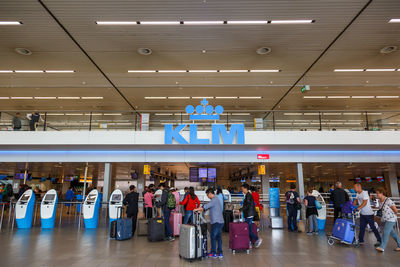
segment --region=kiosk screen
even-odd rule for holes
[[[44,201],[53,201],[55,198],[55,194],[46,194]]]
[[[113,194],[112,201],[114,202],[121,201],[121,195],[119,194],[115,194],[114,196]]]
[[[96,198],[96,194],[91,194],[93,195],[89,195],[87,199],[89,201],[94,201]]]
[[[30,197],[29,195],[24,195],[21,197],[21,201],[28,201]]]

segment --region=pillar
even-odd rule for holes
[[[111,189],[112,171],[112,167],[111,163],[105,163],[104,172],[104,178],[103,193],[103,197],[102,202],[108,202],[110,194],[111,194]]]
[[[301,199],[303,199],[305,195],[304,188],[303,168],[303,167],[302,163],[297,163],[297,180],[296,178],[297,184],[297,189]]]
[[[398,184],[396,168],[395,164],[390,164],[389,167],[389,180],[391,196],[394,197],[399,197],[399,188]]]
[[[268,164],[264,164],[266,165],[266,173],[265,175],[261,175],[261,180],[262,194],[263,194],[265,198],[268,193],[269,195],[270,181],[270,169]]]
[[[142,174],[143,172],[139,174],[138,173],[137,187],[137,191],[141,196],[144,189],[146,177],[146,175]]]

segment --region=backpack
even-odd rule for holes
[[[172,192],[168,191],[167,206],[170,209],[175,209],[176,207],[176,199],[173,193],[172,195]]]
[[[7,192],[7,195],[10,197],[14,196],[13,195],[13,189],[11,184],[7,184],[6,188]]]
[[[291,204],[291,205],[295,204],[296,201],[295,196],[293,192],[294,191],[288,191],[286,194],[286,203]]]

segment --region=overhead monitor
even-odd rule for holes
[[[198,182],[199,180],[198,172],[199,172],[198,168],[194,167],[191,167],[189,170],[189,178],[190,182]]]

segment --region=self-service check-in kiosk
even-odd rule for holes
[[[280,208],[279,188],[270,188],[269,191],[269,196],[270,220],[270,224],[271,228],[275,229],[278,228],[283,228],[283,218],[281,217]]]
[[[25,191],[19,199],[16,205],[15,212],[17,227],[20,228],[31,228],[35,204],[35,196],[32,189]]]
[[[83,216],[84,220],[85,228],[97,228],[98,223],[99,211],[100,202],[98,190],[94,189],[89,193],[84,202],[83,207]]]
[[[44,196],[42,200],[40,209],[41,221],[41,227],[44,228],[54,228],[55,222],[56,213],[57,209],[57,205],[58,199],[56,190],[52,189],[51,188]]]
[[[121,190],[119,189],[117,189],[113,191],[110,197],[109,206],[109,218],[110,224],[113,220],[114,221],[120,217],[121,215],[122,210],[121,209],[123,205],[123,194]]]

